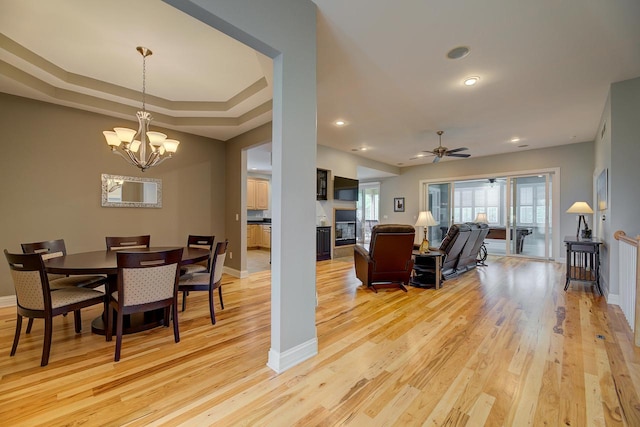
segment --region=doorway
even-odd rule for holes
[[[356,242],[360,244],[367,245],[370,243],[371,229],[379,223],[379,210],[380,188],[380,183],[376,182],[374,183],[361,183],[358,188],[359,194],[358,200],[356,206],[357,223],[356,230]]]

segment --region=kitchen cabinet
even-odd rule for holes
[[[316,235],[317,239],[317,248],[316,255],[317,261],[331,259],[331,226],[321,226],[317,227],[317,231]]]
[[[328,171],[323,169],[317,169],[317,200],[327,200],[328,176]]]
[[[247,249],[260,248],[271,248],[271,224],[260,225],[262,224],[247,224]]]
[[[247,227],[247,248],[257,248],[260,244],[261,234],[260,225],[248,224]]]
[[[255,209],[260,210],[267,210],[269,207],[269,185],[268,181],[264,180],[256,180],[255,185]]]
[[[250,178],[248,179],[247,180],[247,199],[246,203],[248,211],[249,210],[253,210],[255,209],[256,201],[256,191],[255,180]]]
[[[260,247],[266,248],[270,248],[271,246],[271,226],[269,225],[262,225],[261,228],[261,240]]]
[[[267,210],[269,203],[269,182],[266,180],[251,178],[247,178],[247,210]]]

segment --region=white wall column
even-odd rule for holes
[[[272,284],[271,345],[267,364],[278,373],[318,353],[315,323],[315,180],[316,158],[316,6],[309,0],[255,0],[242,2],[219,0],[163,0],[175,7],[273,58],[274,68],[273,115],[272,236]]]

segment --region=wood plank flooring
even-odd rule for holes
[[[640,426],[640,350],[632,345],[632,335],[618,307],[608,305],[585,284],[573,283],[565,293],[563,264],[492,256],[486,266],[444,283],[442,289],[382,290],[376,294],[359,286],[351,259],[323,261],[317,264],[319,355],[277,376],[266,365],[270,341],[270,272],[257,273],[244,280],[224,276],[225,310],[217,310],[217,325],[210,325],[205,292],[190,294],[186,311],[180,314],[181,343],[174,343],[171,328],[162,328],[124,337],[121,362],[113,363],[114,343],[90,332],[90,321],[101,313],[99,307],[83,310],[83,333],[75,335],[72,316],[56,318],[49,366],[39,367],[44,326],[37,320],[29,337],[23,334],[15,357],[9,357],[15,324],[15,308],[0,308],[0,425],[58,425],[145,426],[150,425],[387,426]]]

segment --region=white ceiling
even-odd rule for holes
[[[0,61],[0,91],[110,115],[135,121],[135,111],[140,109],[142,100],[142,57],[136,50],[136,46],[145,46],[153,51],[146,64],[147,109],[153,113],[155,124],[217,139],[226,140],[270,121],[272,92],[272,63],[270,59],[158,0],[61,0],[51,1],[29,0],[0,0]]]
[[[473,157],[594,140],[610,83],[640,76],[640,3],[636,0],[591,1],[579,0],[487,0],[483,1],[411,0],[396,2],[385,0],[314,0],[318,7],[317,33],[318,143],[385,163],[405,166],[431,162],[431,158],[408,160],[439,145],[436,130],[444,130],[442,144],[450,148],[465,146]],[[0,91],[94,111],[131,120],[140,103],[142,57],[134,49],[140,44],[155,51],[147,61],[147,108],[154,114],[154,124],[225,140],[271,120],[272,61],[158,0],[55,0],[0,0]],[[463,45],[471,48],[469,56],[456,61],[445,58],[448,50]],[[461,81],[472,74],[481,78],[477,86],[465,87]],[[333,124],[337,118],[348,123],[340,129]],[[508,142],[517,135],[519,143]]]

